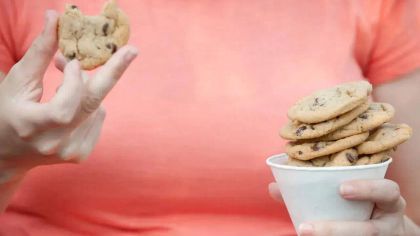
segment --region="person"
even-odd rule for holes
[[[0,0],[0,69],[3,73],[0,87],[0,205],[3,212],[0,217],[0,235],[295,235],[284,204],[272,200],[266,190],[273,177],[264,162],[266,157],[283,151],[284,143],[276,133],[286,119],[286,112],[296,99],[317,89],[352,80],[366,79],[375,85],[373,98],[395,105],[397,110],[395,120],[408,123],[414,130],[413,138],[397,150],[387,180],[366,180],[343,183],[339,191],[345,199],[374,201],[375,209],[370,222],[306,222],[299,227],[300,235],[419,235],[420,207],[417,203],[420,192],[417,182],[420,150],[416,145],[420,140],[416,130],[420,130],[419,116],[420,52],[419,2],[415,0],[351,1],[154,1],[119,0],[119,5],[128,14],[131,24],[130,45],[119,49],[106,64],[94,72],[83,72],[76,60],[68,62],[58,53],[56,32],[58,13],[64,9],[65,0],[16,1]],[[88,15],[98,13],[103,1],[71,0]],[[279,193],[273,184],[269,189],[275,199],[279,199]]]

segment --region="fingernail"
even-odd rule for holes
[[[348,196],[354,194],[355,190],[353,186],[348,184],[342,184],[340,187],[340,192],[343,196],[344,195]]]
[[[130,61],[134,59],[137,55],[138,54],[138,50],[134,48],[131,49],[126,53],[124,57],[126,61]]]
[[[301,225],[300,223],[299,230],[299,235],[302,236],[311,236],[313,234],[314,230],[314,229],[313,225],[306,223],[302,223]]]

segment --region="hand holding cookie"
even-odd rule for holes
[[[100,107],[101,103],[137,55],[137,49],[132,46],[124,46],[118,49],[91,79],[82,71],[79,60],[66,61],[60,54],[56,59],[56,66],[63,71],[63,82],[52,99],[47,102],[40,102],[43,92],[43,78],[46,70],[57,50],[57,26],[59,15],[54,11],[47,11],[45,26],[42,34],[38,36],[21,60],[16,63],[0,83],[0,145],[0,170],[2,174],[0,182],[7,182],[19,177],[29,169],[39,165],[81,161],[91,152],[98,139],[105,116],[105,110]]]

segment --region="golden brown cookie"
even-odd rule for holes
[[[357,162],[358,158],[358,154],[356,150],[352,148],[348,149],[346,149],[337,153],[331,155],[329,163],[328,161],[325,166],[349,166],[353,165]]]
[[[318,91],[297,101],[288,111],[288,117],[292,120],[310,124],[322,122],[334,118],[351,110],[365,102],[372,89],[371,84],[366,81],[357,81],[343,84],[330,88]]]
[[[410,138],[412,134],[412,129],[408,125],[404,124],[395,124],[387,123],[382,125],[369,136],[368,139],[357,147],[358,154],[369,154],[378,153],[392,148],[404,142]]]
[[[67,5],[64,14],[60,17],[58,27],[58,32],[59,48],[63,55],[69,59],[77,59],[81,62],[81,67],[86,70],[91,70],[103,64],[121,47],[127,43],[130,32],[128,20],[127,16],[118,8],[115,0],[109,0],[104,6],[101,14],[96,16],[84,16],[77,6],[73,5]]]
[[[310,139],[320,137],[329,133],[345,125],[349,124],[353,120],[363,113],[369,108],[369,104],[366,102],[361,105],[348,112],[341,115],[332,119],[322,122],[314,124],[306,124],[298,122],[289,121],[280,131],[280,136],[286,139],[293,140],[306,139]]]
[[[395,111],[392,105],[385,103],[369,103],[369,108],[350,123],[325,136],[321,137],[321,139],[326,141],[335,140],[372,130],[376,128],[386,122],[387,122],[393,118]]]
[[[311,161],[304,161],[296,159],[292,157],[288,157],[287,165],[293,166],[304,167],[312,167],[314,166]]]
[[[369,134],[368,132],[359,134],[342,139],[334,141],[324,141],[307,143],[303,142],[289,142],[286,146],[286,151],[288,155],[294,158],[301,160],[309,160],[318,157],[329,155],[358,145],[364,141],[368,138]]]

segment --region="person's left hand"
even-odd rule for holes
[[[308,222],[302,223],[299,227],[299,236],[344,236],[397,235],[407,235],[411,236],[418,235],[418,227],[407,217],[404,214],[406,203],[400,193],[398,184],[390,180],[384,179],[379,180],[358,180],[346,182],[341,185],[340,190],[342,197],[349,200],[361,200],[374,202],[375,206],[370,221],[328,221]],[[272,182],[269,186],[270,195],[277,200],[281,200],[281,196],[276,184]]]

